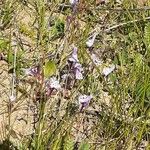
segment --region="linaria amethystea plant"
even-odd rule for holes
[[[83,71],[82,65],[79,63],[75,63],[74,68],[75,74],[75,78],[79,80],[83,79],[82,71]]]
[[[63,74],[61,77],[61,79],[65,79],[63,80],[68,79],[66,78],[70,75],[67,74]]]
[[[78,61],[77,51],[78,51],[77,47],[73,47],[73,51],[70,58],[69,59],[70,62],[78,62],[79,60]]]
[[[75,48],[74,46],[73,51],[70,58],[69,57],[69,61],[73,63],[72,66],[73,64],[73,69],[75,76],[75,78],[79,80],[83,79],[82,71],[83,71],[82,65],[79,63],[77,52],[78,50],[76,46]]]
[[[86,44],[88,48],[92,47],[94,43],[95,39],[97,35],[97,33],[96,33],[86,41]]]
[[[78,0],[71,0],[69,1],[71,5],[76,5],[78,2]]]
[[[50,77],[52,78],[48,79],[45,81],[46,87],[50,88],[57,89],[57,90],[61,88],[61,86],[59,82],[56,78],[57,77]]]
[[[87,95],[83,94],[85,95],[80,95],[78,99],[79,100],[80,110],[80,111],[84,110],[82,109],[88,106],[90,102],[93,97],[92,95]]]
[[[35,66],[37,67],[26,68],[28,69],[21,69],[24,71],[25,75],[30,76],[37,76],[41,73],[40,72],[39,66]]]
[[[46,80],[45,83],[46,95],[49,96],[51,95],[51,93],[54,89],[59,90],[61,89],[61,86],[59,82],[56,78],[57,77],[51,77],[51,78]]]
[[[112,65],[108,67],[104,67],[102,71],[102,73],[104,76],[108,76],[110,73],[114,71],[115,67],[115,65],[113,63]]]

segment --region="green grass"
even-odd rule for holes
[[[132,1],[128,0],[118,3],[110,0],[109,2],[103,5],[96,6],[95,1],[89,0],[79,5],[79,8],[74,15],[68,1],[61,2],[60,0],[49,2],[43,0],[31,1],[4,0],[0,6],[0,54],[4,55],[9,71],[13,70],[13,74],[16,76],[14,84],[10,81],[7,88],[13,90],[18,99],[13,103],[4,97],[5,105],[8,106],[5,112],[6,116],[5,121],[8,128],[0,130],[6,133],[2,140],[0,134],[1,149],[38,150],[44,150],[48,149],[53,150],[127,150],[141,149],[146,150],[150,149],[149,139],[150,141],[150,25],[149,20],[150,10]],[[27,100],[35,109],[33,119],[35,122],[29,125],[34,127],[32,133],[25,135],[20,135],[17,130],[13,129],[12,116]],[[72,52],[72,47],[73,43],[78,49],[78,57],[84,71],[82,80],[76,80],[70,70],[67,60]],[[55,75],[59,79],[63,90],[55,92],[53,96],[47,97],[44,88],[44,80],[48,77]],[[95,30],[98,33],[93,46],[92,52],[96,53],[99,58],[102,62],[102,65],[96,66],[93,61],[86,45],[87,38],[94,33]],[[80,94],[92,94],[93,98],[88,107],[81,112],[79,110],[78,98]],[[41,77],[26,77],[21,69],[36,66],[37,64],[41,70]],[[116,64],[116,69],[105,78],[102,74],[102,68],[110,64]],[[62,80],[61,77],[63,73],[70,73],[70,77],[66,80]],[[15,131],[13,132],[21,138],[14,138],[11,131]],[[67,22],[68,17],[72,17],[72,22]],[[1,93],[7,93],[8,97],[11,95],[5,91]],[[149,1],[144,5],[150,6]],[[4,114],[0,108],[0,115]],[[8,78],[13,77],[9,73]],[[17,54],[15,55],[15,49],[17,49]],[[31,110],[29,105],[27,109]]]

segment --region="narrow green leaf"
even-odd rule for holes
[[[9,50],[8,52],[7,59],[8,63],[11,63],[9,64],[13,63],[14,57],[12,51]]]

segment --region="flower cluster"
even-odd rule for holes
[[[81,80],[83,79],[83,73],[82,75],[83,70],[82,66],[79,62],[78,55],[78,51],[77,47],[74,46],[73,49],[71,56],[68,60],[72,63],[74,74],[76,79]],[[92,98],[92,96],[91,95],[87,95],[83,94],[85,95],[80,95],[78,99],[79,100],[80,110],[80,111],[84,110],[82,109],[86,107],[89,105],[90,101]],[[102,74],[106,77],[115,69],[115,65],[111,64],[113,65],[107,66],[109,67],[104,67],[102,71]],[[96,66],[98,66],[102,64],[102,61],[98,58],[96,54],[92,53],[91,54],[91,58],[93,62]],[[93,37],[92,35],[92,38],[88,39],[88,41],[86,43],[87,47],[90,48],[91,48],[93,46],[95,39],[97,35],[97,33],[95,33]],[[89,53],[90,51],[90,50],[89,48]]]
[[[79,80],[83,79],[83,73],[82,75],[83,70],[82,66],[79,62],[77,52],[78,50],[76,46],[75,48],[74,46],[73,51],[70,58],[68,59],[70,63],[71,62],[72,63],[73,73],[74,71],[75,78]]]
[[[70,63],[71,62],[73,66],[73,70],[75,75],[75,79],[82,80],[83,78],[83,73],[82,75],[83,70],[82,66],[79,62],[77,51],[78,52],[77,46],[76,48],[74,45],[73,51],[70,58],[68,59]],[[92,98],[92,96],[91,95],[87,95],[83,94],[85,95],[80,95],[78,99],[80,107],[80,112],[86,107],[89,105],[90,101]],[[97,63],[101,63],[97,60],[96,59],[97,59],[95,55],[95,58],[94,62]]]
[[[82,80],[83,78],[83,73],[84,71],[82,65],[79,60],[78,57],[78,48],[74,46],[73,47],[72,52],[69,58],[68,57],[68,62],[71,69],[72,74],[73,73],[76,80]],[[52,77],[48,79],[45,79],[44,82],[44,87],[46,95],[47,96],[51,96],[53,91],[57,91],[61,89],[61,86],[57,78],[56,77]],[[102,62],[95,53],[92,52],[90,48],[93,47],[94,42],[97,35],[97,33],[87,40],[86,44],[88,48],[88,53],[90,53],[91,58],[93,62],[96,66],[100,66],[102,63]],[[80,112],[89,105],[90,102],[93,97],[94,96],[90,95],[83,94],[78,97],[78,99],[80,107]],[[32,67],[30,68],[24,69],[25,74],[29,76],[37,77],[37,78],[41,75],[40,70],[40,69],[37,65],[36,67]],[[106,77],[115,69],[115,65],[111,64],[113,65],[107,66],[109,67],[104,67],[102,71],[102,74]],[[61,76],[61,79],[66,79],[68,76],[68,74],[65,74]]]
[[[102,74],[106,77],[112,72],[114,71],[115,67],[115,65],[113,64],[107,67],[104,67],[102,71]],[[98,34],[96,31],[93,36],[89,37],[89,38],[86,42],[86,44],[89,49],[90,51],[90,49],[93,45],[95,41],[96,37]],[[96,66],[98,66],[102,64],[102,61],[95,55],[97,54],[92,53],[91,56],[91,58],[93,62]]]
[[[44,82],[44,87],[46,92],[46,96],[50,96],[52,94],[53,90],[60,90],[61,88],[61,86],[59,82],[56,78],[57,77],[52,77],[48,79],[45,79]],[[36,67],[26,68],[28,69],[23,69],[23,70],[25,74],[25,75],[35,77],[39,80],[42,79],[38,77],[42,75],[40,73],[40,69],[37,65]]]

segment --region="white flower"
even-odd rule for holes
[[[16,97],[13,93],[9,98],[11,102],[12,102],[16,100]]]
[[[37,76],[39,73],[39,67],[31,67],[33,68],[21,69],[24,71],[25,75],[32,76]]]
[[[89,105],[90,101],[93,97],[92,95],[80,95],[78,99],[79,100],[79,104],[83,106],[81,107],[85,107]]]
[[[57,77],[54,77],[50,78],[50,79],[46,81],[46,88],[52,88],[50,89],[54,88],[52,89],[57,89],[57,90],[61,88],[61,86],[59,82],[56,78]]]
[[[74,68],[76,68],[80,71],[83,71],[82,65],[79,63],[75,63]]]
[[[78,59],[77,52],[78,50],[76,46],[75,48],[74,46],[73,51],[70,58],[69,57],[69,61],[74,62],[78,62],[79,60]]]
[[[82,71],[83,71],[82,65],[79,63],[75,63],[74,67],[75,71],[75,78],[79,80],[83,79]]]
[[[81,80],[83,79],[83,74],[77,69],[75,73],[75,77],[76,79]]]
[[[96,55],[92,53],[91,57],[93,61],[96,66],[100,65],[102,62]]]
[[[113,63],[111,66],[103,68],[102,73],[103,74],[106,76],[107,76],[112,72],[114,71],[115,67],[115,65]]]
[[[30,68],[26,69],[23,69],[23,70],[26,76],[27,75],[32,75],[31,70]]]
[[[66,79],[68,79],[66,78],[70,75],[66,74],[64,74],[60,77],[65,80]]]
[[[70,0],[71,5],[74,5],[78,3],[78,0]]]
[[[73,50],[71,57],[70,56],[69,61],[73,63],[73,69],[75,76],[75,78],[79,80],[83,79],[82,71],[83,71],[82,65],[79,63],[77,52],[78,51],[77,47],[74,47]]]
[[[95,39],[97,35],[97,33],[95,33],[91,39],[90,37],[86,43],[87,47],[89,47],[89,48],[93,46]]]

